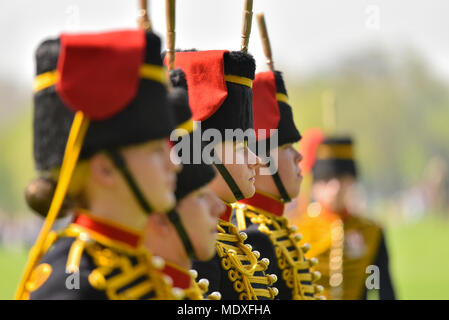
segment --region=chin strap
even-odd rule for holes
[[[143,210],[148,214],[152,213],[153,211],[149,203],[146,199],[144,195],[141,191],[132,175],[127,166],[125,160],[118,150],[112,149],[107,151],[107,154],[113,162],[116,167],[122,174],[129,186],[136,199],[140,205]]]
[[[123,175],[128,184],[140,205],[145,212],[149,214],[153,212],[153,210],[138,186],[135,180],[132,176],[126,164],[125,160],[118,150],[109,150],[107,153],[113,162],[116,167]],[[196,257],[195,254],[194,248],[180,217],[178,212],[174,209],[173,209],[167,213],[167,217],[174,226],[183,244],[185,250],[188,257],[192,259]]]
[[[174,226],[182,242],[187,255],[190,259],[192,259],[196,258],[194,248],[185,228],[183,224],[180,216],[178,212],[174,209],[173,209],[167,213],[167,215],[170,221]]]
[[[213,163],[225,181],[232,192],[237,201],[241,200],[245,198],[243,194],[235,181],[229,172],[226,168],[224,164],[222,164],[220,159],[216,155],[215,151],[213,151]]]
[[[288,193],[285,188],[279,175],[278,170],[275,170],[277,171],[273,174],[272,175],[274,182],[281,196],[281,201],[285,203],[286,202],[290,202],[291,200],[290,195],[289,197]],[[270,159],[270,163],[272,160],[273,159]]]
[[[132,175],[127,166],[125,160],[118,150],[108,150],[107,154],[113,162],[116,167],[122,174],[127,182],[133,193],[136,199],[144,211],[149,214],[154,212],[149,203],[146,199],[144,195],[141,191]],[[195,258],[195,254],[193,246],[187,233],[185,229],[181,219],[178,213],[175,209],[173,209],[167,213],[167,217],[174,226],[182,242],[188,257],[192,259]]]

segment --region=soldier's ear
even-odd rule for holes
[[[102,153],[98,153],[91,157],[90,162],[90,170],[92,179],[97,183],[104,186],[114,186],[117,182],[117,178],[120,174],[115,168],[109,157]]]

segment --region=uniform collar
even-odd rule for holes
[[[91,216],[88,212],[79,212],[74,219],[73,224],[80,226],[97,234],[133,248],[136,248],[140,246],[142,238],[142,234],[135,230],[126,227],[109,220],[102,219],[95,217]]]
[[[270,213],[276,216],[280,217],[283,215],[285,206],[283,202],[276,198],[265,193],[258,191],[257,190],[253,197],[247,199],[243,199],[239,201],[239,202],[253,207],[257,209],[261,209]]]
[[[220,219],[225,221],[228,222],[230,221],[232,214],[232,205],[225,202],[224,203],[226,207],[225,210],[220,217]]]
[[[189,272],[186,270],[174,264],[170,263],[166,261],[165,264],[164,268],[161,273],[163,273],[171,278],[173,282],[173,287],[184,289],[186,289],[190,288],[192,282],[192,278]]]

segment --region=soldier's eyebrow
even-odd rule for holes
[[[288,144],[285,144],[281,146],[279,146],[279,149],[286,149],[293,146],[294,145],[290,143],[286,143]]]

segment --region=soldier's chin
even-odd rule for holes
[[[253,197],[256,191],[256,189],[253,183],[251,183],[251,184],[247,186],[248,187],[244,189],[246,190],[242,190],[243,195],[245,199],[247,199]]]
[[[200,261],[208,261],[212,259],[215,255],[216,254],[216,250],[215,241],[211,241],[209,242],[214,244],[214,245],[207,248],[203,248],[202,250],[195,250],[196,256],[196,258]]]
[[[292,188],[292,190],[287,190],[290,197],[292,199],[296,198],[299,195],[300,191],[300,183],[297,184],[297,185]]]
[[[152,209],[156,212],[168,212],[175,207],[176,203],[176,199],[174,194],[172,193],[174,192],[166,192],[166,193],[160,196],[156,199],[152,201],[151,200]]]

